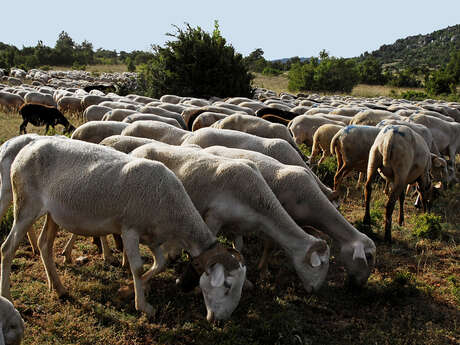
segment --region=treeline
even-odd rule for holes
[[[456,88],[460,81],[460,50],[453,51],[447,64],[438,69],[430,69],[426,67],[410,67],[400,70],[388,69],[377,59],[370,54],[365,58],[353,58],[349,59],[332,57],[324,50],[320,52],[319,56],[301,60],[299,57],[287,59],[285,63],[268,61],[263,56],[263,50],[259,48],[243,59],[250,71],[270,75],[287,74],[289,81],[289,90],[294,91],[343,92],[348,94],[358,83],[373,85],[387,85],[397,87],[425,87],[425,94],[418,97],[437,95],[453,95],[454,98],[458,97]],[[408,94],[413,97],[413,92]]]
[[[17,47],[0,42],[0,68],[8,69],[13,67],[17,67],[26,70],[33,68],[39,68],[49,66],[71,66],[76,69],[85,69],[85,66],[97,64],[126,64],[129,71],[134,71],[136,66],[147,62],[152,58],[153,54],[149,52],[141,51],[134,51],[130,52],[101,49],[94,50],[93,44],[85,40],[79,44],[74,41],[64,30],[59,35],[54,47],[45,46],[42,41],[38,41],[37,45],[33,47],[25,47],[18,49]]]

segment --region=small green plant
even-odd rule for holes
[[[413,101],[421,101],[426,99],[429,98],[427,94],[425,92],[421,92],[409,90],[408,91],[402,92],[400,95],[401,98]]]
[[[6,237],[9,233],[12,227],[13,222],[14,218],[13,212],[13,208],[11,205],[2,219],[1,218],[0,225],[0,242],[3,242]]]
[[[271,67],[265,67],[262,72],[263,75],[270,76],[277,76],[281,74],[283,72],[279,70]]]
[[[39,68],[44,71],[48,71],[52,68],[48,65],[44,65]]]
[[[334,182],[334,177],[337,170],[337,163],[335,157],[327,157],[322,163],[316,167],[315,172],[322,182],[329,186],[333,186]]]
[[[460,304],[460,282],[457,276],[452,275],[447,278],[447,279],[451,285],[451,290],[456,299],[458,304]]]
[[[426,213],[415,217],[415,225],[413,231],[413,235],[420,238],[426,238],[434,240],[440,237],[442,231],[441,222],[441,217],[433,214]]]

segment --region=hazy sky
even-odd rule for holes
[[[295,56],[308,57],[317,55],[324,48],[333,56],[350,57],[377,49],[383,44],[392,44],[396,39],[418,34],[426,34],[445,27],[460,24],[460,0],[389,0],[385,1],[361,0],[333,0],[299,1],[287,0],[243,1],[239,0],[227,1],[208,0],[180,1],[175,0],[149,1],[132,0],[128,1],[85,0],[65,1],[61,0],[21,1],[3,0],[1,5],[0,42],[13,44],[19,48],[23,46],[35,46],[39,39],[47,45],[54,47],[58,34],[64,30],[79,44],[86,38],[94,47],[120,51],[148,50],[151,44],[163,45],[169,39],[164,33],[174,32],[173,24],[183,27],[183,23],[187,22],[193,26],[200,26],[207,31],[212,31],[214,19],[218,20],[222,34],[236,50],[246,56],[256,48],[263,48],[266,60]]]

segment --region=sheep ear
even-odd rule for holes
[[[212,287],[219,287],[223,285],[224,283],[225,277],[223,264],[218,263],[211,267],[210,269],[211,273],[210,274],[211,278],[210,282]]]
[[[313,267],[317,267],[321,265],[321,261],[319,256],[317,252],[315,250],[311,255],[310,260],[312,268]]]
[[[1,320],[0,322],[0,345],[5,345],[3,331],[3,326]]]
[[[353,260],[358,259],[362,259],[367,262],[367,261],[363,246],[362,244],[358,244],[355,248],[353,254]]]

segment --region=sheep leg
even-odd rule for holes
[[[359,172],[358,180],[356,185],[356,189],[359,189],[359,186],[362,180],[362,177],[363,173],[361,172]]]
[[[341,184],[343,179],[351,170],[348,170],[346,163],[339,169],[338,169],[334,177],[334,191],[338,190],[338,186]]]
[[[140,255],[139,248],[139,234],[133,229],[126,230],[122,230],[122,237],[124,246],[126,253],[130,266],[133,277],[135,294],[135,306],[138,311],[142,311],[149,315],[153,315],[154,310],[152,306],[146,301],[144,289],[143,284],[141,277],[142,270],[143,264],[142,259]]]
[[[391,237],[392,217],[396,201],[396,197],[398,194],[394,191],[392,191],[389,196],[389,198],[386,206],[385,227],[385,233],[384,238],[386,242],[391,243],[392,239]]]
[[[66,244],[62,252],[61,253],[64,257],[64,263],[71,263],[72,261],[72,250],[75,242],[77,238],[77,236],[76,234],[72,234],[70,238]]]
[[[26,131],[26,129],[28,122],[27,120],[24,120],[20,126],[20,129],[19,134],[25,133],[24,134],[28,133]]]
[[[268,264],[269,256],[270,258],[274,248],[273,242],[270,239],[266,238],[264,242],[264,251],[258,265],[258,269],[260,270],[260,274],[261,278],[264,278],[268,276]]]
[[[41,258],[46,270],[48,281],[49,290],[55,289],[60,298],[68,293],[62,284],[57,273],[55,262],[53,258],[53,246],[57,231],[58,231],[58,226],[51,217],[49,213],[46,216],[46,220],[41,233],[39,237],[38,243],[40,250]]]
[[[400,193],[399,200],[400,204],[399,217],[398,223],[401,227],[403,225],[404,219],[404,205],[405,195],[404,191]]]
[[[39,210],[30,209],[26,209],[25,205],[21,205],[21,201],[25,200],[18,199],[17,204],[15,208],[13,225],[11,230],[1,247],[1,266],[0,291],[0,295],[10,300],[11,300],[10,287],[10,277],[12,261],[15,253],[21,241],[38,216]]]
[[[143,274],[141,278],[143,282],[145,287],[147,282],[154,276],[164,271],[166,267],[166,263],[165,256],[160,246],[147,245],[152,253],[154,259],[154,263],[150,269],[146,272]]]
[[[45,132],[45,136],[48,132],[49,128],[49,124],[46,124]]]
[[[102,246],[102,252],[104,261],[112,265],[117,263],[117,259],[113,256],[112,252],[108,243],[107,236],[101,236],[100,238]]]
[[[368,175],[367,180],[365,186],[364,194],[365,198],[365,215],[363,221],[363,223],[370,226],[371,225],[370,208],[370,203],[372,192],[372,180],[374,175],[373,174],[369,176]]]

